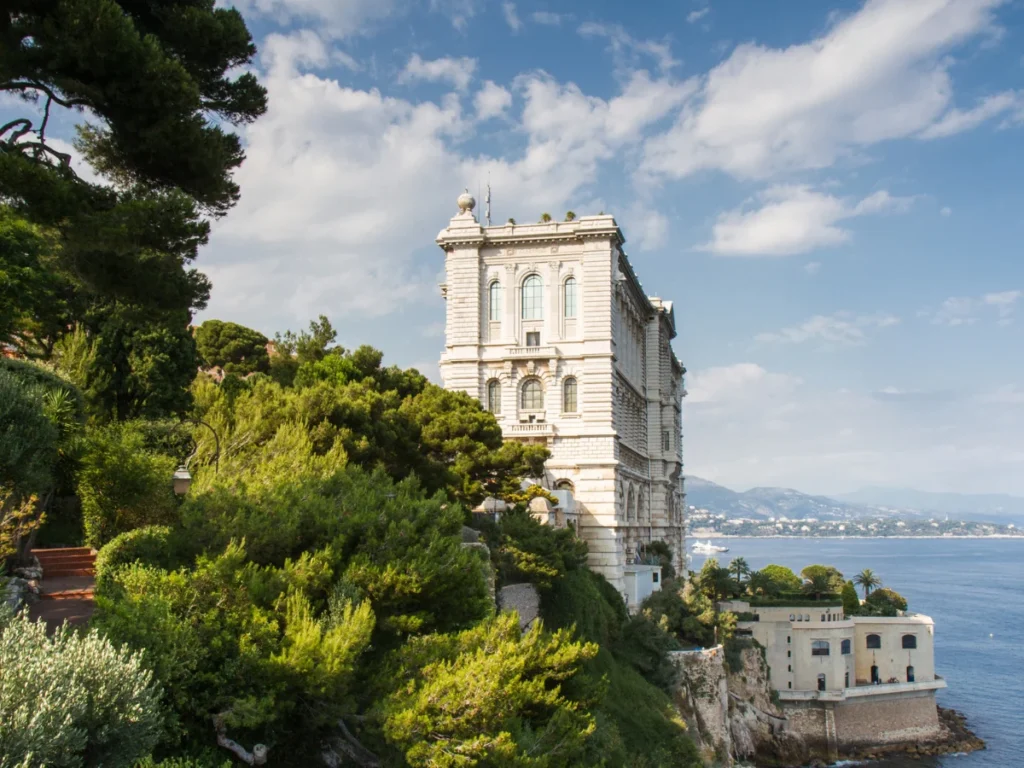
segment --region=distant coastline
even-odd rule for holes
[[[809,540],[818,539],[870,539],[874,540],[897,539],[926,539],[951,540],[1004,539],[1015,539],[1024,540],[1024,534],[974,534],[953,536],[929,535],[834,535],[806,536],[787,534],[758,535],[754,534],[728,534],[705,530],[699,530],[687,533],[687,538],[722,539],[805,539]]]

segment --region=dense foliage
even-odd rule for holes
[[[268,339],[258,332],[238,324],[212,319],[203,323],[195,329],[195,338],[198,352],[203,363],[208,367],[216,366],[222,368],[225,373],[241,375],[257,372],[266,372],[269,368],[269,356],[267,350]]]
[[[149,449],[142,426],[133,422],[115,423],[88,431],[78,476],[78,493],[82,505],[86,542],[92,546],[99,547],[119,534],[140,527],[173,522],[177,517],[177,501],[172,492],[170,480],[175,467],[174,458]]]
[[[25,614],[13,619],[5,606],[0,605],[0,726],[0,765],[103,766],[127,768],[148,754],[160,738],[165,718],[159,704],[160,691],[142,662],[141,654],[115,649],[111,642],[96,632],[78,634],[65,627],[48,638],[44,624],[30,621]]]

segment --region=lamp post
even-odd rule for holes
[[[172,476],[172,488],[175,495],[182,496],[188,492],[192,479],[188,466],[198,451],[198,447],[193,439],[192,441],[193,449],[187,458],[175,471]],[[218,434],[209,424],[199,419],[188,419],[193,424],[200,425],[209,429],[214,438],[215,444],[214,456],[215,474],[219,471],[219,463],[220,443]]]

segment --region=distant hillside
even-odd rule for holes
[[[686,482],[687,505],[706,509],[717,514],[725,514],[729,519],[741,518],[766,519],[770,517],[805,518],[816,518],[822,520],[846,520],[877,515],[886,513],[867,505],[836,500],[828,497],[808,495],[793,489],[767,487],[751,489],[741,493],[698,477],[688,476]]]
[[[979,520],[1008,523],[1024,524],[1024,498],[1000,494],[967,494],[927,492],[901,488],[869,487],[853,493],[841,494],[837,498],[852,504],[866,505],[887,510],[897,510],[901,514],[911,510],[922,514],[945,515],[967,520]]]

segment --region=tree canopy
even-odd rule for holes
[[[204,365],[221,367],[227,373],[243,376],[255,372],[266,372],[269,368],[269,359],[267,348],[268,339],[262,334],[239,324],[212,319],[204,322],[195,329],[195,340],[198,353]]]

